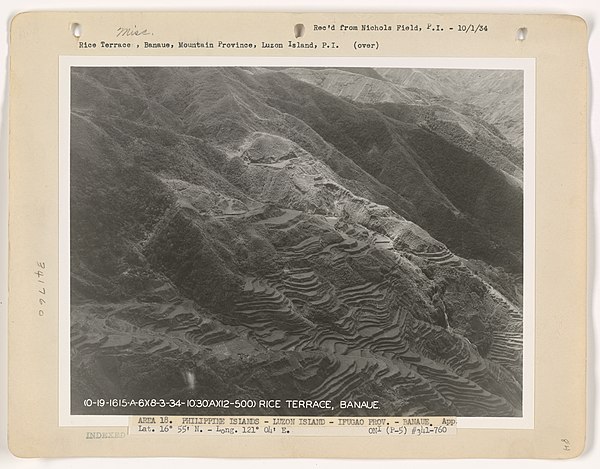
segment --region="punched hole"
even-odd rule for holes
[[[296,24],[294,27],[294,34],[296,38],[298,38],[303,37],[303,36],[305,32],[305,26],[302,24]]]
[[[523,41],[526,39],[527,35],[527,28],[523,27],[517,30],[517,35],[516,37],[518,41]]]
[[[81,24],[77,23],[71,23],[70,28],[70,30],[72,34],[75,38],[80,38],[82,33],[82,28]]]

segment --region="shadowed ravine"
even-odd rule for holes
[[[72,73],[71,156],[71,340],[72,404],[73,413],[156,414],[156,409],[83,408],[85,398],[244,399],[379,400],[380,410],[333,410],[330,415],[416,415],[521,416],[522,388],[522,164],[514,130],[507,139],[486,114],[457,100],[444,108],[432,89],[404,88],[374,71],[368,79],[369,92],[347,91],[366,80],[364,73],[325,69],[317,71],[225,68],[75,68]],[[178,408],[169,412],[184,414],[316,414],[317,410],[199,409]],[[458,127],[473,131],[467,136],[453,133],[447,117],[456,114]],[[477,153],[482,134],[494,145],[484,156]],[[497,111],[493,118],[507,127],[514,119]],[[497,165],[489,162],[507,148],[511,151]],[[507,74],[503,70],[501,88],[507,89]]]

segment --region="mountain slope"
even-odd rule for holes
[[[398,104],[402,105],[401,110],[402,120],[414,123],[431,130],[468,152],[477,154],[492,166],[504,172],[514,184],[521,185],[523,162],[523,132],[522,73],[517,71],[412,69],[397,68],[391,69],[379,69],[380,74],[368,76],[350,69],[286,69],[285,73],[299,80],[315,85],[334,95],[362,103],[370,104],[383,111],[398,116]]]
[[[430,129],[402,118],[402,105],[385,112],[365,103],[352,102],[276,70],[225,68],[77,68],[72,75],[71,156],[71,341],[74,413],[83,412],[82,397],[246,398],[351,399],[381,400],[379,415],[438,415],[513,416],[521,414],[521,342],[522,320],[520,289],[522,192],[505,175],[476,154],[466,152]],[[377,77],[377,70],[362,76]]]

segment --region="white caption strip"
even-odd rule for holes
[[[396,418],[358,417],[232,417],[216,416],[212,417],[168,416],[130,416],[129,421],[129,435],[204,435],[267,436],[273,435],[300,436],[402,436],[413,437],[455,435],[457,430],[457,419],[453,417],[428,417]]]

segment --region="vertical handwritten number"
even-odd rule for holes
[[[40,290],[36,285],[37,293],[37,300],[39,304],[43,309],[38,309],[38,316],[43,317],[45,314],[44,306],[47,302],[45,298],[46,296],[46,287],[42,287]],[[45,284],[45,281],[43,279],[45,276],[45,272],[46,266],[44,261],[36,261],[37,270],[32,273],[36,277],[37,283]]]

